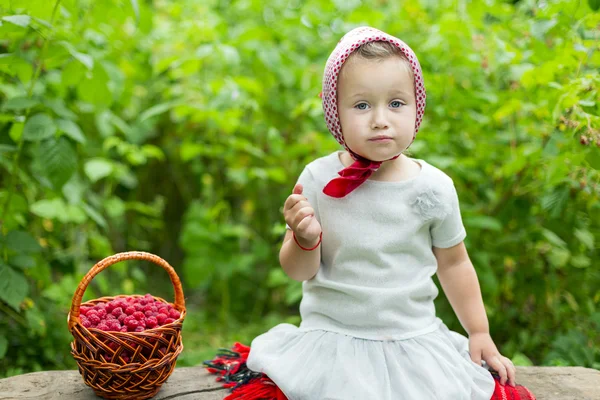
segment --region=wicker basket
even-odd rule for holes
[[[73,298],[68,318],[68,327],[75,340],[71,344],[71,352],[77,363],[84,382],[93,389],[98,396],[108,399],[147,399],[153,397],[174,370],[177,358],[183,349],[181,330],[186,311],[181,282],[174,269],[163,259],[153,254],[142,252],[125,252],[108,257],[97,263],[81,281]],[[81,304],[82,297],[89,283],[98,273],[117,262],[132,259],[151,261],[165,269],[168,273],[175,290],[175,299],[174,308],[180,312],[180,318],[171,323],[141,332],[117,332],[83,327],[80,318],[80,306],[93,306],[99,303],[107,303],[115,299],[130,297],[143,297],[138,295],[126,296],[103,297]],[[130,360],[121,355],[126,352],[130,353]],[[167,302],[161,298],[153,297],[155,301]]]

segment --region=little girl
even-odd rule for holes
[[[249,348],[238,343],[207,364],[211,373],[220,372],[227,387],[235,387],[228,399],[350,400],[438,400],[535,399],[527,389],[515,383],[515,368],[510,360],[499,353],[490,335],[477,277],[463,242],[466,235],[453,182],[445,173],[421,159],[413,159],[403,154],[414,140],[424,114],[426,94],[420,65],[413,51],[401,40],[370,27],[361,27],[351,31],[342,38],[328,60],[323,81],[322,99],[327,127],[344,149],[313,161],[306,166],[284,205],[284,216],[288,228],[280,253],[281,266],[290,278],[303,282],[303,297],[300,305],[301,325],[281,324],[255,338]],[[437,272],[443,289],[470,338],[451,331],[435,314],[434,300],[439,292],[431,277]]]

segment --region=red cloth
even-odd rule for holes
[[[382,162],[376,162],[364,159],[356,161],[348,167],[338,172],[341,177],[332,179],[324,188],[322,192],[332,197],[341,198],[347,195],[359,186],[371,176],[371,174],[379,168]]]
[[[496,375],[494,375],[495,389],[493,394],[490,400],[536,400],[535,396],[525,387],[518,384],[514,387],[508,385],[502,386],[500,383],[500,378]]]

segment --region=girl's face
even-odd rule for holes
[[[338,79],[338,112],[345,143],[352,151],[372,161],[385,161],[403,152],[411,143],[415,132],[416,106],[413,77],[408,72],[410,67],[399,57],[392,57],[382,60],[368,60],[357,57],[344,65]]]

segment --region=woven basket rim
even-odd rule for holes
[[[76,323],[81,323],[80,316],[80,312],[81,302],[86,289],[93,278],[102,271],[110,266],[122,261],[131,260],[139,260],[150,261],[166,270],[169,275],[175,294],[175,301],[171,303],[157,296],[151,297],[164,301],[169,304],[173,304],[176,310],[184,313],[186,309],[181,281],[174,269],[169,263],[160,257],[151,253],[139,251],[130,251],[128,252],[118,253],[103,259],[94,265],[82,279],[79,284],[72,300],[70,310],[67,316],[69,330],[72,331]],[[121,296],[141,296],[140,295],[125,295],[107,296],[87,301],[83,304],[107,298],[113,298]]]

